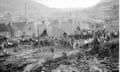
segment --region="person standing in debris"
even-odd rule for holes
[[[54,57],[54,48],[51,48],[52,57]]]
[[[6,46],[7,46],[7,42],[4,41],[2,44],[2,49],[1,50],[4,55],[7,55]]]
[[[67,54],[64,52],[63,51],[62,56],[65,58],[67,58]]]
[[[54,49],[52,48],[51,47],[51,52],[54,53]]]

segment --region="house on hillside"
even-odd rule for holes
[[[14,26],[15,30],[15,36],[21,36],[23,34],[24,30],[25,27],[27,23],[25,22],[13,22],[12,25]]]
[[[66,31],[64,31],[61,29],[55,26],[48,26],[48,27],[44,24],[39,24],[41,25],[37,25],[36,32],[37,36],[48,36],[56,38],[58,38],[62,37],[65,32]]]
[[[9,27],[10,26],[4,23],[0,23],[0,35],[2,36],[11,37],[12,35],[11,28]]]
[[[15,22],[11,24],[14,25],[15,29],[16,29],[15,34],[17,36],[25,35],[26,36],[34,36],[36,32],[35,29],[36,31],[35,27],[34,22]]]

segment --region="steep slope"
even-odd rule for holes
[[[14,15],[24,15],[25,13],[25,6],[27,10],[28,11],[26,11],[28,15],[29,16],[33,15],[34,16],[46,16],[50,14],[53,10],[52,9],[45,6],[41,4],[34,2],[30,0],[11,0],[13,1],[9,0],[0,0],[0,14],[2,14],[7,11],[9,11]]]
[[[59,18],[63,19],[61,18],[67,19],[68,17],[68,20],[71,19],[76,22],[77,22],[81,25],[82,23],[82,25],[87,23],[87,24],[91,26],[91,27],[95,25],[101,25],[101,26],[105,25],[108,30],[113,30],[111,31],[115,30],[116,31],[117,29],[117,32],[119,28],[118,24],[119,26],[119,0],[101,0],[101,2],[97,5],[93,7],[84,9],[82,10],[77,10],[66,12],[61,12],[55,13],[51,16],[58,18]],[[76,23],[72,24],[75,26],[79,24],[74,24]],[[67,25],[66,27],[68,28]]]

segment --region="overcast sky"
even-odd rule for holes
[[[49,7],[56,8],[86,8],[91,7],[99,3],[101,1],[99,0],[32,0],[34,1],[45,5]]]

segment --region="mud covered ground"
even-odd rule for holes
[[[112,47],[109,45],[110,48],[115,48],[112,51],[114,52],[108,56],[104,57],[105,58],[101,58],[100,59],[99,54],[91,54],[91,52],[87,52],[87,50],[83,48],[77,49],[64,48],[52,47],[45,47],[37,48],[27,47],[25,48],[24,46],[16,49],[12,48],[10,49],[6,49],[3,51],[7,52],[8,55],[1,55],[0,60],[0,72],[118,72],[118,55],[119,57],[118,51],[119,46],[117,43],[117,47]],[[104,53],[107,53],[103,50],[100,50],[100,51],[104,56]],[[54,50],[54,52],[51,52],[51,48],[55,49]]]

